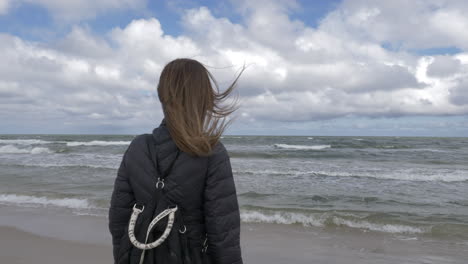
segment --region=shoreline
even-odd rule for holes
[[[241,234],[241,244],[244,263],[264,264],[269,263],[290,263],[294,264],[311,263],[333,263],[340,264],[367,263],[371,264],[378,263],[427,263],[442,264],[447,263],[464,264],[468,258],[468,243],[432,238],[405,237],[375,232],[364,232],[353,230],[328,230],[319,228],[290,225],[250,223],[242,223]],[[35,208],[17,207],[0,205],[0,259],[5,263],[36,263],[40,264],[69,263],[112,263],[112,250],[110,236],[107,226],[107,218],[87,215],[75,215],[67,211],[45,207]]]

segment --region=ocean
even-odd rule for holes
[[[351,230],[362,232],[382,232],[410,238],[421,236],[445,238],[468,242],[468,138],[394,137],[374,137],[282,136],[225,136],[221,139],[230,155],[241,211],[242,222],[267,223],[313,227],[345,232]],[[113,185],[122,156],[128,145],[135,135],[0,135],[0,204],[4,206],[27,208],[51,208],[70,212],[77,215],[93,215],[106,218]]]

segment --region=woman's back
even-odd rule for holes
[[[155,128],[152,134],[141,134],[134,138],[124,155],[116,180],[109,213],[109,228],[113,236],[114,256],[117,263],[122,252],[120,245],[133,205],[137,202],[144,204],[150,203],[155,193],[158,173],[156,167],[163,173],[168,170],[172,162],[176,160],[169,175],[165,181],[165,187],[168,197],[177,204],[182,213],[189,245],[192,250],[191,256],[196,259],[193,263],[200,263],[202,246],[205,239],[205,232],[208,236],[208,254],[214,263],[242,263],[240,244],[240,220],[238,202],[229,157],[225,148],[220,141],[216,144],[211,155],[200,157],[181,152],[176,159],[177,147],[170,134],[164,118],[159,127]],[[151,259],[156,259],[157,250],[147,254],[148,263],[156,263]],[[135,249],[132,259],[139,259],[139,251]],[[157,166],[153,161],[153,155],[157,155]],[[148,144],[155,144],[154,149]],[[147,230],[140,229],[144,234]]]

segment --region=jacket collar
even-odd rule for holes
[[[166,123],[167,122],[165,118],[163,118],[159,126],[154,128],[152,132],[153,140],[154,138],[153,144],[157,145],[156,150],[156,154],[154,154],[160,162],[159,166],[161,166],[161,171],[165,171],[169,166],[169,162],[171,158],[167,159],[166,157],[171,156],[175,157],[177,149],[177,147],[175,143],[172,139],[167,126]]]
[[[163,117],[159,126],[154,128],[152,132],[154,138],[156,143],[158,144],[161,142],[166,140],[170,137],[167,125],[167,122],[165,118]]]

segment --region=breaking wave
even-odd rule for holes
[[[26,163],[24,164],[10,164],[10,165],[26,167],[32,167],[53,168],[71,168],[82,169],[86,168],[97,169],[110,169],[114,170],[119,168],[118,163],[117,165],[107,164],[91,164],[85,163],[87,164],[81,163],[30,163]]]
[[[360,219],[346,219],[342,217],[334,215],[331,213],[311,214],[292,212],[264,212],[253,210],[241,210],[241,220],[244,222],[258,223],[291,224],[299,224],[304,226],[323,227],[344,227],[370,231],[390,233],[403,233],[410,234],[425,233],[431,230],[427,228],[402,224],[378,223],[374,223]]]
[[[119,145],[129,145],[130,143],[130,141],[104,141],[94,140],[96,141],[82,142],[67,142],[66,145],[69,146],[100,146]]]
[[[20,154],[27,154],[25,153],[34,154],[47,153],[51,153],[54,152],[45,147],[35,147],[27,149],[17,148],[16,146],[10,145],[6,145],[4,146],[0,146],[0,153]]]
[[[431,181],[450,182],[461,182],[468,181],[468,175],[462,170],[455,170],[450,172],[442,171],[426,171],[418,172],[411,169],[405,169],[390,171],[383,171],[379,172],[371,171],[358,171],[354,172],[340,171],[310,170],[291,169],[285,170],[259,169],[251,168],[247,168],[243,169],[233,169],[234,174],[249,175],[261,175],[280,176],[284,175],[297,176],[324,177],[341,177],[364,178],[383,180],[414,181],[426,181],[433,182]]]
[[[0,139],[0,144],[16,144],[23,145],[42,144],[48,144],[53,143],[55,142],[41,140],[37,139]]]
[[[23,205],[32,206],[54,206],[70,208],[77,209],[86,209],[91,207],[87,199],[67,198],[60,198],[60,199],[44,197],[31,196],[27,195],[7,194],[0,194],[0,203],[7,204]]]
[[[280,144],[274,144],[274,147],[282,149],[286,149],[301,150],[320,150],[324,149],[331,148],[331,145],[298,145]]]

